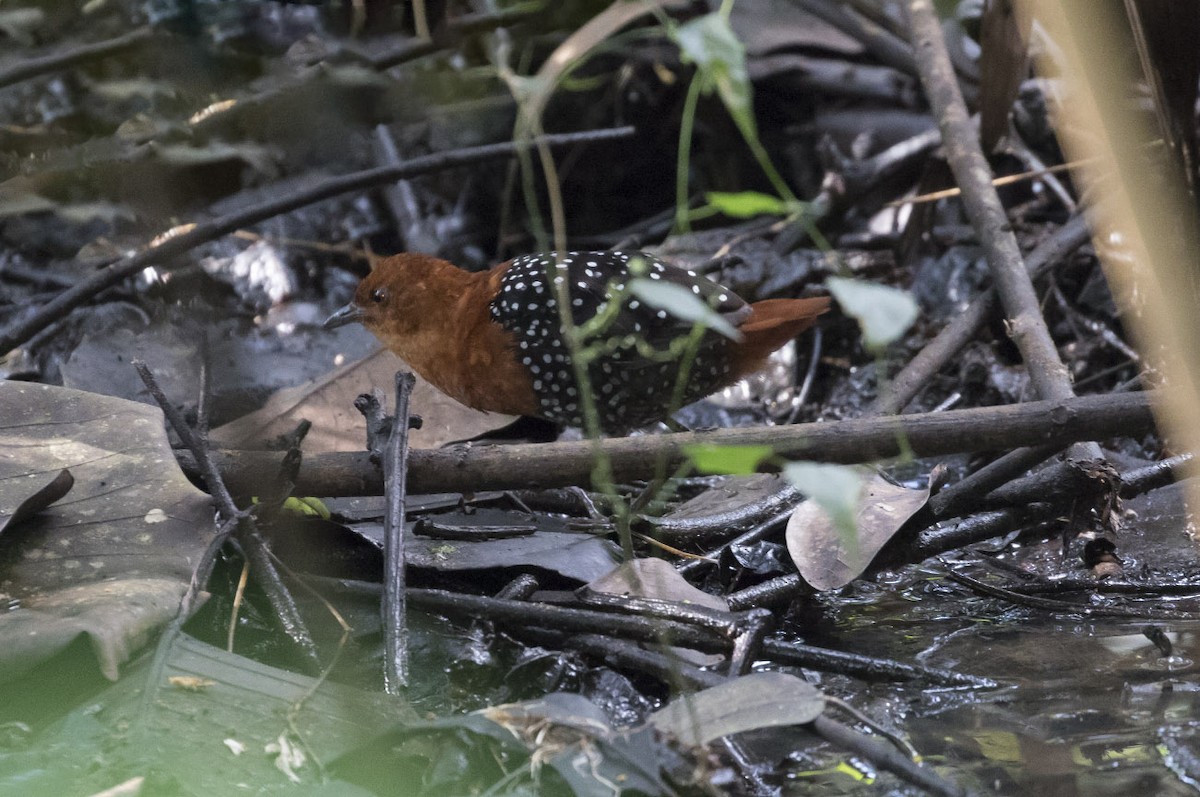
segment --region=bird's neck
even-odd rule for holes
[[[514,358],[512,336],[490,318],[490,303],[497,290],[497,271],[471,273],[454,267],[426,279],[419,298],[406,309],[418,323],[404,331],[382,329],[377,332],[382,341],[427,381],[457,401],[481,410],[513,414],[533,414],[537,406],[528,383],[528,375]]]
[[[444,268],[419,276],[407,288],[407,299],[403,308],[403,317],[387,319],[381,327],[372,330],[386,345],[426,378],[446,366],[448,356],[457,355],[469,335],[468,320],[478,317],[486,274],[472,273],[447,264]]]

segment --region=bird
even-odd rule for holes
[[[569,302],[569,317],[577,330],[590,322],[595,336],[584,341],[586,372],[602,432],[618,435],[666,419],[670,411],[715,392],[762,367],[768,355],[809,328],[830,306],[830,298],[768,299],[751,304],[720,284],[640,251],[572,251],[518,256],[485,271],[471,272],[430,254],[404,253],[381,259],[357,287],[352,301],[332,314],[323,325],[328,329],[359,322],[426,380],[453,399],[476,410],[542,418],[564,426],[583,427],[583,399],[558,303],[561,295]],[[731,337],[706,328],[696,345],[681,391],[675,388],[686,356],[677,342],[690,336],[695,324],[683,313],[637,288],[634,279],[675,285],[701,299],[737,333]]]

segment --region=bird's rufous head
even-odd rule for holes
[[[323,328],[331,329],[352,323],[360,323],[377,335],[382,331],[398,334],[420,323],[424,305],[433,294],[446,294],[438,285],[439,278],[448,279],[450,274],[461,271],[454,266],[433,256],[405,253],[380,260],[357,287],[353,301],[339,309],[324,322]]]

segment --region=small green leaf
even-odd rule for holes
[[[695,63],[700,71],[707,91],[714,88],[742,133],[749,140],[757,137],[756,126],[752,108],[752,90],[746,66],[745,48],[733,30],[727,18],[717,11],[692,20],[674,29],[674,36],[685,61]]]
[[[734,446],[725,446],[710,444],[685,445],[683,451],[699,472],[717,474],[747,475],[755,473],[763,460],[773,455],[774,451],[770,446],[762,445]]]
[[[331,512],[320,499],[311,497],[289,497],[282,503],[281,512],[308,517],[319,517],[326,520],[331,518]],[[259,498],[255,496],[251,498],[251,503],[255,505],[259,504]]]
[[[631,294],[646,304],[656,309],[663,310],[684,322],[697,323],[733,340],[741,340],[741,335],[731,323],[711,308],[700,298],[683,286],[661,280],[653,280],[641,277],[630,280],[628,287]]]
[[[899,339],[917,317],[918,311],[916,303],[907,292],[877,284],[839,277],[828,277],[826,285],[843,310],[857,320],[863,333],[864,343],[869,351],[878,355],[891,343]]]
[[[858,470],[852,467],[800,461],[786,464],[782,470],[785,478],[824,510],[829,515],[840,535],[847,540],[857,540],[857,511],[863,484]]]
[[[708,203],[725,215],[735,218],[746,219],[761,215],[787,215],[790,208],[785,201],[771,195],[753,191],[735,192],[709,192],[705,195]]]

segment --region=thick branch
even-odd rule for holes
[[[977,132],[966,107],[944,42],[942,29],[930,0],[911,0],[908,6],[911,31],[921,81],[941,131],[947,161],[961,190],[964,206],[985,251],[990,270],[1011,326],[1011,336],[1021,352],[1035,390],[1042,399],[1064,399],[1074,395],[1067,369],[1062,362],[1041,316],[1036,293],[1023,263],[1019,247],[1004,209],[992,184],[992,173],[980,146]]]
[[[671,469],[683,463],[685,446],[701,443],[727,445],[770,445],[782,458],[847,463],[871,462],[900,454],[899,434],[903,433],[916,456],[939,456],[954,453],[1010,449],[1030,445],[1137,435],[1153,430],[1149,393],[1085,397],[1062,401],[1043,401],[1007,406],[956,410],[925,415],[858,419],[780,427],[728,429],[705,433],[687,433],[602,440],[600,444],[612,461],[615,479],[620,482],[651,478],[660,455]],[[410,452],[410,493],[425,493],[589,484],[595,451],[590,441],[500,446],[462,446],[446,450]],[[366,452],[307,456],[296,486],[298,494],[323,496],[381,494],[383,479]],[[241,494],[255,494],[264,472],[271,472],[280,454],[263,452],[224,452],[219,465],[232,489]],[[182,456],[185,469],[197,473]]]

